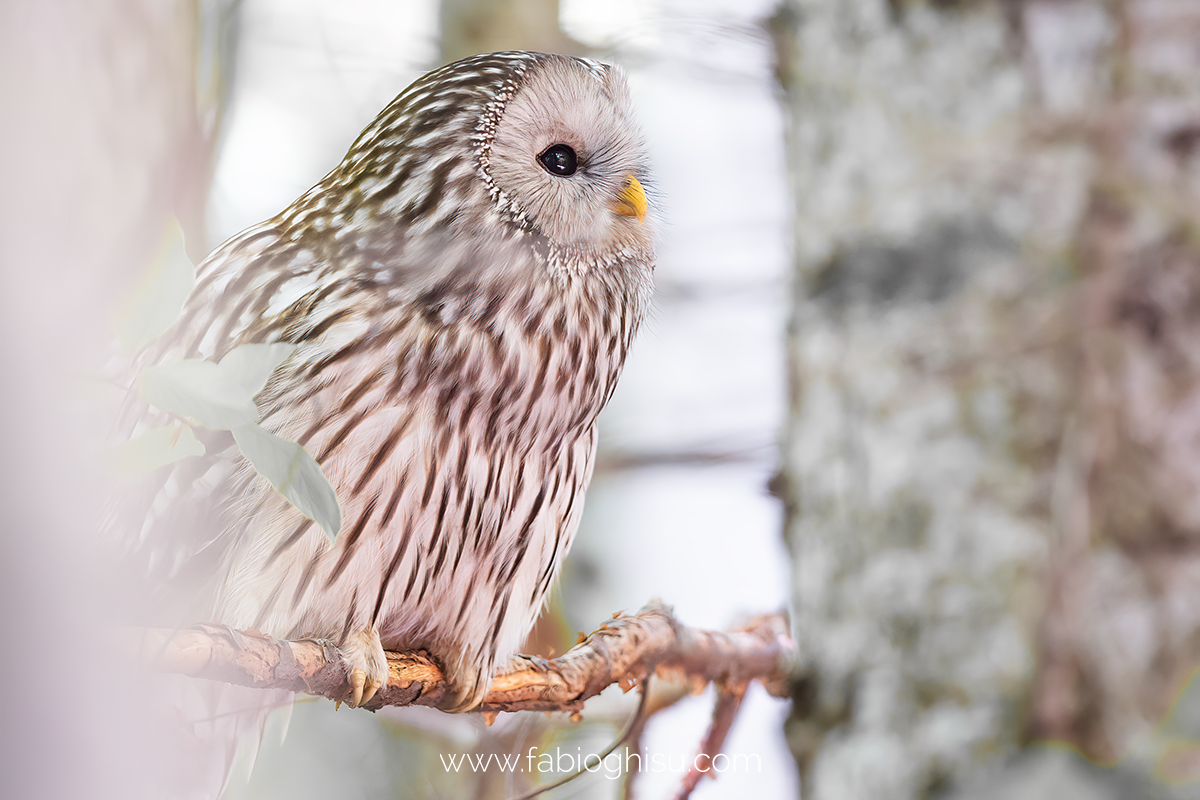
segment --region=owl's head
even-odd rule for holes
[[[591,60],[539,53],[514,51],[476,56],[437,69],[412,84],[365,129],[340,166],[297,207],[310,209],[331,188],[340,188],[341,207],[325,210],[358,227],[387,224],[412,236],[477,237],[500,229],[541,235],[558,251],[583,264],[652,251],[655,215],[646,198],[647,158],[624,76],[618,69]]]
[[[555,243],[575,250],[607,252],[650,243],[649,207],[642,182],[648,178],[645,148],[633,114],[627,83],[620,70],[596,62],[559,56],[546,56],[525,73],[512,98],[503,106],[483,166],[503,202],[507,200],[535,227]]]

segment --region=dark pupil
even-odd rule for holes
[[[577,170],[577,159],[575,151],[569,146],[564,144],[555,144],[542,153],[538,159],[547,172],[555,175],[566,176],[574,174]]]

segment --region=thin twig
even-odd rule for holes
[[[675,796],[675,800],[688,800],[701,779],[706,776],[713,777],[713,761],[722,750],[726,739],[744,698],[747,687],[743,684],[733,688],[723,687],[719,690],[712,717],[712,722],[698,753]]]
[[[634,732],[639,729],[645,715],[650,681],[647,680],[641,684],[639,691],[639,702],[634,714],[619,737],[603,752],[588,756],[576,771],[546,784],[535,788],[519,796],[514,800],[529,800],[551,790],[558,788],[588,772],[587,766],[592,758],[596,758],[596,764],[600,764],[622,744],[627,741]]]

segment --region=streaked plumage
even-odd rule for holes
[[[264,427],[302,444],[315,456],[338,493],[344,524],[334,544],[243,463],[225,433],[209,436],[208,453],[160,470],[123,508],[144,567],[172,588],[189,587],[185,613],[279,636],[332,638],[370,686],[387,674],[382,649],[425,649],[443,661],[456,688],[454,708],[467,708],[479,701],[497,662],[516,650],[532,625],[575,534],[594,460],[597,415],[610,397],[649,300],[653,265],[653,214],[643,221],[646,160],[621,73],[593,61],[516,51],[480,56],[435,70],[409,87],[360,136],[340,165],[281,214],[230,239],[204,262],[180,322],[140,358],[140,365],[191,357],[218,359],[238,344],[283,341],[300,346],[257,399]],[[557,175],[538,161],[549,147],[565,143],[579,156],[577,172]],[[140,425],[155,414],[142,408]]]

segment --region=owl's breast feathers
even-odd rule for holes
[[[300,346],[258,398],[263,426],[308,448],[334,486],[343,508],[343,529],[331,547],[319,529],[292,508],[244,464],[236,470],[219,537],[211,531],[196,538],[221,542],[223,578],[211,614],[223,621],[283,636],[309,636],[376,625],[388,647],[425,647],[489,673],[492,654],[520,647],[578,524],[594,455],[596,418],[611,394],[649,298],[644,264],[615,262],[573,271],[556,268],[542,243],[523,233],[486,251],[446,242],[438,268],[381,258],[377,251],[350,271],[321,259],[329,256],[261,225],[228,244],[201,268],[196,291],[181,324],[205,334],[177,344],[173,357],[218,357],[239,344],[284,340]]]

